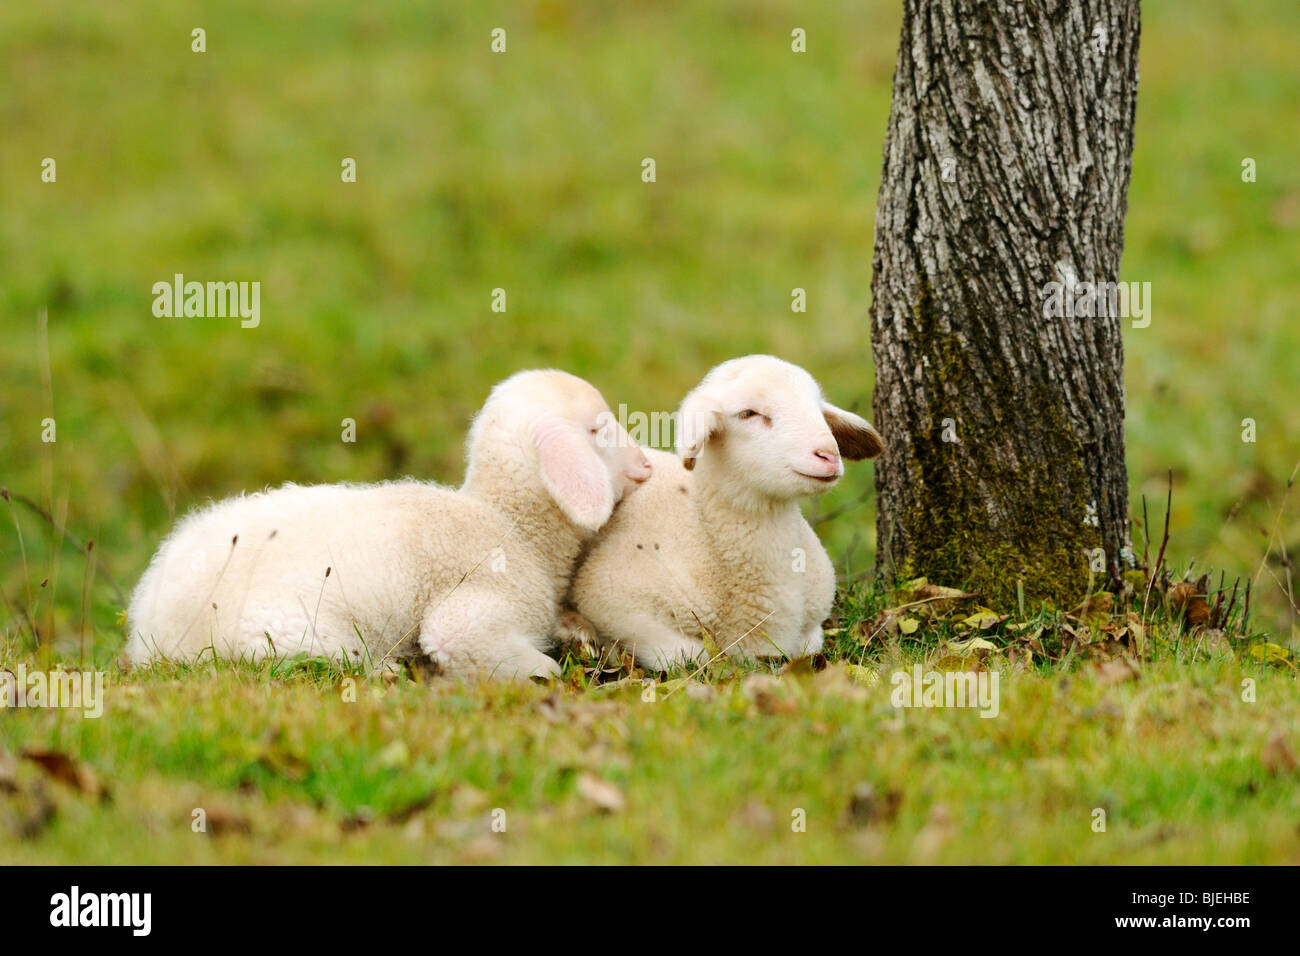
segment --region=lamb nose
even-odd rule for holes
[[[814,455],[818,458],[830,464],[838,464],[840,460],[840,456],[837,449],[823,449],[814,450]]]

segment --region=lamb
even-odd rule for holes
[[[798,507],[800,499],[825,493],[843,474],[842,458],[857,460],[876,456],[885,449],[880,434],[863,418],[827,403],[817,382],[804,369],[769,355],[752,355],[727,361],[713,369],[684,400],[678,414],[676,443],[680,458],[667,452],[649,451],[654,476],[619,508],[611,522],[595,537],[575,576],[563,625],[570,636],[628,648],[640,664],[654,671],[705,658],[705,633],[733,657],[806,656],[820,650],[835,591],[834,566]]]
[[[196,659],[203,654],[249,660],[310,654],[371,668],[421,651],[451,675],[517,678],[558,676],[558,664],[544,653],[583,542],[607,521],[624,492],[649,478],[650,467],[642,451],[616,423],[600,393],[586,381],[558,370],[522,371],[496,386],[469,430],[467,475],[460,490],[411,479],[375,484],[293,485],[221,501],[186,517],[159,548],[130,601],[127,657],[138,665],[160,658]]]

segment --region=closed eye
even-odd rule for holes
[[[755,418],[761,418],[766,425],[770,426],[772,422],[771,416],[762,413],[753,409],[747,409],[737,413],[736,417],[741,420],[747,420]]]

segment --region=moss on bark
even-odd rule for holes
[[[902,522],[909,573],[927,576],[932,581],[979,592],[992,607],[1013,608],[1021,581],[1027,598],[1044,600],[1059,606],[1072,606],[1085,596],[1090,583],[1089,553],[1103,544],[1098,529],[1084,523],[1089,483],[1082,461],[1084,451],[1067,418],[1063,397],[1042,379],[1013,374],[996,348],[980,350],[977,370],[969,344],[943,325],[929,281],[922,275],[914,314],[918,333],[926,338],[929,360],[924,387],[957,402],[960,396],[981,396],[980,406],[1011,410],[1012,425],[1039,432],[1041,455],[1008,461],[974,447],[955,455],[951,444],[941,440],[942,421],[919,422],[925,440],[914,442],[912,459],[905,464],[916,492]],[[976,304],[963,297],[964,328],[976,328],[990,317],[978,315]],[[1013,503],[997,521],[993,520],[989,502]]]

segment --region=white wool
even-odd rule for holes
[[[718,365],[684,401],[678,416],[678,455],[650,451],[653,474],[645,486],[623,503],[591,545],[576,574],[569,600],[602,641],[628,648],[644,666],[654,669],[705,656],[702,632],[733,657],[800,656],[819,651],[835,592],[834,566],[799,509],[799,500],[825,492],[843,473],[841,458],[861,459],[879,454],[884,444],[868,421],[825,402],[817,382],[803,369],[770,356],[747,356]],[[570,629],[582,629],[582,619],[568,618]]]
[[[307,654],[374,667],[408,654],[425,653],[449,673],[506,677],[557,675],[557,664],[542,652],[554,630],[556,616],[582,542],[606,520],[626,487],[647,477],[645,458],[624,432],[616,448],[597,443],[595,432],[609,408],[593,386],[561,371],[521,372],[497,386],[470,429],[466,483],[458,490],[415,479],[365,485],[293,486],[220,501],[187,516],[161,545],[130,601],[127,655],[136,664],[162,657],[192,659],[206,655],[251,660]]]

